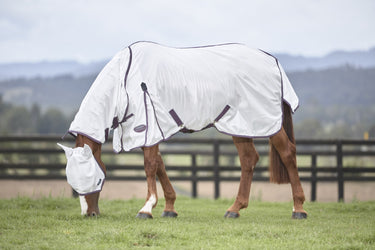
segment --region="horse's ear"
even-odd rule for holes
[[[63,145],[59,143],[56,144],[61,147],[65,152],[67,158],[68,158],[72,155],[73,151],[73,149],[69,147]]]
[[[86,144],[84,144],[83,151],[83,155],[88,158],[90,158],[92,155],[92,151],[90,147],[91,146],[89,146]]]

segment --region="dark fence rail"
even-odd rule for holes
[[[375,181],[375,140],[297,140],[297,160],[301,181],[311,183],[311,200],[316,201],[317,182],[336,182],[338,186],[338,200],[344,200],[344,185],[346,181],[362,182]],[[214,198],[220,197],[220,182],[239,181],[240,177],[240,166],[236,150],[231,140],[225,139],[194,139],[176,138],[160,144],[160,148],[167,170],[172,181],[190,181],[192,185],[191,196],[198,197],[197,183],[205,181],[214,183]],[[0,141],[0,179],[26,180],[35,179],[40,180],[65,179],[65,165],[66,161],[63,151],[55,144],[59,142],[72,146],[75,144],[71,138],[63,141],[57,136],[1,136]],[[118,154],[113,153],[111,143],[105,143],[102,149],[102,158],[107,167],[107,180],[125,180],[129,181],[146,180],[143,168],[143,155],[141,150]],[[260,155],[260,159],[254,171],[254,181],[268,181],[268,140],[255,140],[256,147]]]

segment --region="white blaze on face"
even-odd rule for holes
[[[85,215],[87,214],[88,206],[87,202],[86,201],[85,196],[79,196],[80,200],[81,210],[81,215]]]
[[[144,206],[139,212],[140,213],[147,213],[152,214],[152,209],[154,205],[155,205],[157,200],[156,201],[156,197],[153,193],[149,198]]]

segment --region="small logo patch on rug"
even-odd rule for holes
[[[145,131],[146,129],[146,125],[142,124],[143,125],[139,125],[134,128],[134,131],[139,133]]]

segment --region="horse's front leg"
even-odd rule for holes
[[[100,192],[96,192],[98,193],[89,194],[85,196],[80,196],[81,212],[82,215],[93,216],[98,216],[100,213],[99,206],[98,204],[99,200]],[[76,139],[76,147],[84,147],[84,144],[87,144],[91,149],[94,156],[96,160],[99,164],[105,174],[106,174],[106,167],[104,163],[102,162],[101,157],[101,144],[97,143],[86,137],[82,135],[78,134],[78,135]]]
[[[259,156],[254,146],[252,139],[236,137],[232,138],[237,149],[240,160],[241,168],[241,173],[240,184],[237,197],[233,205],[229,208],[225,214],[224,218],[235,218],[239,217],[239,213],[240,209],[246,208],[248,206],[250,191],[251,184],[253,175],[253,171],[256,164],[259,159]]]
[[[144,155],[144,165],[147,181],[147,187],[148,189],[146,202],[142,209],[137,213],[137,218],[153,218],[152,213],[152,209],[156,206],[158,199],[157,195],[156,180],[156,176],[158,165],[158,145],[151,147],[143,147]]]

